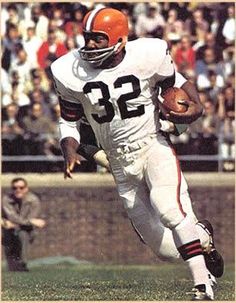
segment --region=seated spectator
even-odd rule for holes
[[[59,43],[64,44],[64,42],[66,39],[66,35],[64,31],[62,25],[61,27],[57,26],[57,24],[58,20],[52,19],[49,20],[49,25],[48,27],[49,31],[53,31],[54,32],[56,37],[56,41]]]
[[[199,90],[210,88],[209,71],[213,71],[216,75],[216,82],[217,86],[221,88],[222,87],[224,86],[223,71],[223,67],[221,63],[216,64],[216,62],[215,58],[216,58],[214,49],[210,48],[206,48],[204,52],[204,56],[203,60],[198,60],[197,59],[196,64],[197,86]]]
[[[234,75],[235,69],[235,54],[234,47],[232,51],[231,47],[227,47],[223,52],[223,59],[224,57],[223,64],[223,74],[225,82],[228,82],[230,76]]]
[[[22,48],[24,47],[21,47],[17,50],[16,55],[16,61],[12,63],[9,71],[10,73],[14,72],[18,74],[18,80],[17,78],[19,85],[19,90],[21,87],[22,92],[27,92],[30,85],[30,72],[33,67],[28,59],[26,51]]]
[[[48,146],[53,139],[55,139],[55,125],[52,120],[44,116],[42,106],[40,103],[32,103],[31,108],[29,115],[23,119],[23,126],[25,133],[25,139],[27,142],[28,154],[33,155],[44,154],[48,154]]]
[[[23,46],[27,54],[28,59],[33,69],[38,67],[37,57],[37,53],[39,48],[42,44],[42,40],[40,37],[36,36],[36,30],[34,24],[34,22],[32,26],[27,27],[27,36],[23,41]]]
[[[164,38],[167,40],[175,40],[179,39],[183,36],[184,32],[184,25],[183,21],[178,18],[178,14],[176,9],[171,9],[168,11],[168,15],[166,23],[165,28]]]
[[[196,59],[199,60],[203,60],[204,56],[204,53],[207,48],[211,48],[214,49],[215,53],[215,61],[218,62],[222,60],[223,59],[222,54],[222,48],[216,43],[216,39],[214,34],[210,32],[207,32],[205,36],[204,43],[200,48],[196,50]]]
[[[16,104],[12,103],[6,106],[4,113],[3,111],[2,132],[2,142],[3,154],[6,155],[20,155],[24,153],[23,148],[23,137],[24,131],[20,122],[19,116],[18,115],[19,111],[19,107]]]
[[[10,104],[12,103],[16,104],[19,108],[19,115],[22,117],[26,115],[27,113],[28,108],[30,104],[30,100],[28,96],[28,95],[25,94],[19,86],[19,84],[17,80],[13,80],[11,93],[7,93],[2,96],[2,106],[5,107]]]
[[[235,144],[234,140],[235,136],[235,93],[233,87],[229,86],[224,89],[224,91],[220,94],[219,94],[217,99],[218,101],[218,115],[221,120],[221,127],[219,135],[220,137],[220,153],[222,157],[226,159],[229,157],[235,158]],[[234,168],[234,164],[227,161],[223,163],[226,170],[231,170],[230,166]]]
[[[46,93],[48,93],[50,89],[50,83],[48,78],[44,70],[39,68],[35,68],[37,69],[32,69],[30,75],[31,80],[31,84],[29,88],[28,94],[32,93],[32,91],[36,89],[36,90],[39,89]]]
[[[188,75],[192,75],[194,73],[195,63],[195,52],[192,47],[191,44],[191,39],[189,35],[184,35],[181,39],[180,44],[176,51],[175,55],[174,60],[177,66],[177,70],[181,73],[182,73],[188,77]]]
[[[1,67],[1,93],[3,97],[5,94],[9,94],[10,95],[12,91],[12,87],[11,86],[9,74],[6,71],[6,70]]]
[[[192,3],[186,2],[163,2],[162,14],[164,15],[165,19],[167,19],[168,14],[171,9],[172,11],[172,9],[176,11],[178,16],[178,19],[184,22],[189,18],[191,18],[192,14],[190,8],[190,4]]]
[[[219,86],[219,84],[217,82],[217,75],[214,71],[210,70],[209,70],[208,74],[209,84],[210,84],[208,88],[207,89],[209,97],[212,99],[214,104],[216,104],[217,95],[222,91],[223,85]]]
[[[223,90],[223,94],[220,95],[220,97],[218,97],[219,105],[218,114],[221,119],[229,120],[233,122],[235,118],[235,94],[234,90],[232,86],[228,86]]]
[[[29,190],[27,182],[24,178],[19,177],[11,180],[11,191],[7,194],[3,196],[2,203],[2,218],[1,222],[2,228],[2,241],[9,271],[29,271],[27,267],[29,246],[33,241],[35,237],[35,228],[45,228],[45,220],[39,218],[40,212],[40,198],[31,192]]]
[[[227,10],[228,16],[228,17],[224,24],[222,32],[223,36],[225,39],[225,44],[228,46],[234,46],[235,40],[235,5],[233,4],[229,6]]]
[[[46,69],[45,70],[48,75],[51,63],[61,56],[67,53],[67,50],[64,44],[57,41],[55,32],[53,31],[49,31],[48,37],[47,41],[43,42],[38,51],[37,55],[39,67],[42,69]]]
[[[142,14],[138,16],[135,28],[136,35],[140,37],[157,37],[161,38],[163,34],[163,28],[165,25],[165,21],[162,15],[159,13],[158,8],[156,3],[149,3],[151,4],[147,4],[146,10],[146,14]]]
[[[11,65],[16,60],[16,56],[17,44],[18,46],[21,41],[21,38],[19,33],[17,25],[13,24],[9,24],[9,27],[8,25],[6,31],[6,35],[2,40],[2,45],[3,49],[2,56],[2,67],[8,72],[9,69]]]
[[[197,7],[193,13],[193,18],[186,20],[186,26],[188,30],[188,31],[192,37],[192,40],[196,42],[199,41],[204,41],[204,38],[205,34],[209,29],[209,23],[204,19],[203,14],[203,10]]]
[[[35,23],[36,35],[38,37],[44,41],[47,39],[48,35],[48,26],[49,22],[48,18],[44,15],[42,10],[41,7],[42,4],[34,4],[31,10],[31,20]]]
[[[82,33],[83,26],[82,25],[83,18],[87,11],[87,8],[83,5],[79,4],[71,14],[71,19],[66,22],[64,26],[64,30],[68,38],[74,38],[78,47],[82,47],[84,44],[84,39]]]
[[[217,137],[218,126],[219,121],[215,111],[215,107],[211,99],[210,101],[205,102],[204,107],[204,111],[202,121],[202,131],[204,136],[206,137],[210,137],[212,136]]]
[[[10,4],[9,4],[7,8],[8,16],[8,20],[6,22],[6,26],[10,26],[8,25],[12,24],[17,26],[19,22],[19,18],[17,6],[13,3],[12,3]]]
[[[204,103],[204,112],[201,120],[202,122],[202,132],[201,149],[200,153],[205,154],[217,154],[218,150],[218,142],[217,138],[219,129],[219,120],[216,114],[215,107],[212,101],[210,100]]]
[[[65,45],[68,51],[68,52],[78,48],[78,46],[76,42],[76,39],[72,37],[68,37],[65,42]]]
[[[48,117],[46,118],[51,119],[51,105],[47,102],[49,101],[46,93],[39,87],[40,88],[36,88],[29,94],[30,98],[31,104],[37,103],[41,105],[43,116]]]

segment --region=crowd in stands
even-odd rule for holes
[[[188,132],[177,138],[171,138],[179,149],[179,154],[218,154],[218,139],[220,134],[224,138],[220,146],[221,152],[225,157],[234,155],[234,143],[235,117],[234,110],[235,102],[234,73],[235,67],[234,62],[235,51],[234,47],[235,37],[235,8],[234,3],[215,2],[211,3],[196,2],[134,3],[109,3],[101,4],[89,2],[73,3],[48,3],[2,3],[1,19],[2,63],[1,73],[2,109],[2,150],[4,155],[59,155],[57,122],[60,115],[58,100],[54,90],[50,75],[50,65],[54,60],[72,50],[82,46],[84,42],[82,34],[82,20],[87,11],[98,5],[110,6],[121,10],[128,16],[130,32],[129,41],[141,37],[153,37],[162,38],[168,41],[177,70],[193,82],[197,86],[204,109],[204,114],[199,120],[190,126]]]

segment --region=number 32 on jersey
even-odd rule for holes
[[[124,84],[131,83],[132,87],[132,91],[127,93],[121,94],[117,100],[117,102],[121,117],[123,119],[144,115],[144,105],[139,105],[136,109],[128,110],[127,101],[137,98],[141,94],[140,82],[138,78],[133,75],[129,75],[127,76],[123,76],[118,78],[113,84],[114,88],[121,88]],[[88,94],[92,92],[93,89],[101,89],[102,98],[98,98],[99,105],[104,107],[106,114],[102,116],[96,114],[92,114],[95,121],[99,123],[111,122],[115,114],[114,109],[112,103],[108,100],[110,100],[110,94],[108,85],[101,81],[94,82],[90,82],[86,83],[83,89],[84,94]]]

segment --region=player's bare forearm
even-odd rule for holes
[[[189,106],[188,107],[187,111],[183,113],[171,112],[170,113],[168,118],[173,122],[176,123],[184,123],[189,124],[193,122],[199,118],[202,114],[203,110],[203,107],[200,101],[200,99],[197,91],[194,85],[189,81],[187,81],[182,85],[181,89],[182,89],[186,92],[189,97],[190,100],[186,100],[182,101],[187,104]]]
[[[190,100],[194,102],[196,105],[196,110],[198,111],[199,117],[202,115],[203,107],[200,101],[200,99],[197,91],[194,85],[189,81],[188,81],[184,83],[181,88],[185,91],[190,98]]]
[[[79,143],[72,137],[66,137],[61,140],[60,144],[64,158],[64,178],[66,179],[67,177],[72,178],[72,176],[71,172],[73,171],[75,164],[80,164],[80,157],[78,153],[77,152],[78,146],[79,148]]]

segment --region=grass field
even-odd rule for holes
[[[105,265],[75,265],[62,264],[56,265],[32,267],[29,273],[10,273],[3,269],[2,276],[2,301],[43,301],[47,300],[56,301],[92,301],[101,300],[105,301],[120,300],[150,300],[163,301],[167,300],[172,301],[176,300],[185,301],[191,299],[191,295],[187,293],[191,290],[192,286],[187,269],[179,264],[163,264],[152,266],[139,266],[129,265],[125,266]],[[217,288],[215,292],[215,300],[235,301],[234,295],[235,291],[234,286],[234,267],[232,263],[231,265],[226,266],[225,274],[218,282]]]

